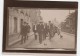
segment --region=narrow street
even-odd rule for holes
[[[74,42],[75,44],[75,36],[72,34],[67,33],[63,32],[61,32],[61,33],[63,37],[64,38],[60,38],[60,36],[56,34],[55,35],[51,40],[50,42],[49,37],[46,37],[46,40],[43,41],[41,45],[39,42],[39,38],[38,37],[36,41],[33,34],[29,37],[29,39],[25,41],[27,42],[23,44],[19,44],[22,43],[20,41],[16,43],[13,45],[10,46],[15,48],[19,47],[17,48],[27,48],[25,49],[30,48],[56,48],[60,49],[58,48],[62,49],[61,48],[74,49],[75,47]]]

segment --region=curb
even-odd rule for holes
[[[11,42],[8,44],[9,46],[13,45],[21,40],[21,38],[20,38],[16,40]],[[33,33],[29,35],[29,37],[33,35]]]

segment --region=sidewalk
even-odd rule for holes
[[[68,35],[75,36],[75,34],[71,34],[66,32],[61,32]]]
[[[15,36],[14,35],[15,41],[11,41],[10,43],[10,40],[8,45],[10,46],[15,44],[21,40],[21,37],[19,37],[19,34]],[[28,34],[29,36],[33,35],[33,32],[31,32]],[[10,39],[13,40],[13,39],[14,38]],[[11,37],[10,36],[10,38],[11,38]]]

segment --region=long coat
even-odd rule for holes
[[[44,33],[48,33],[48,25],[44,25]]]
[[[52,23],[48,25],[48,31],[51,32],[52,32],[53,28],[53,24]]]
[[[48,25],[48,31],[50,39],[51,39],[52,36],[53,38],[53,24],[52,23]]]
[[[39,35],[39,42],[42,43],[43,36],[44,30],[44,25],[43,24],[39,24],[37,27],[38,30],[37,31]]]
[[[37,27],[37,32],[39,33],[43,33],[44,29],[44,25],[43,24],[39,24]]]
[[[21,35],[26,36],[28,30],[27,26],[22,25],[21,30]]]
[[[30,29],[30,25],[26,25],[27,29],[27,33],[29,33],[31,28]]]

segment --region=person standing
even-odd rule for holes
[[[62,37],[61,32],[59,28],[57,27],[56,26],[57,32],[57,34],[61,37],[59,38],[63,38],[63,35]]]
[[[43,37],[43,33],[44,27],[43,22],[40,22],[37,27],[37,29],[39,37],[39,42],[41,45]]]
[[[55,34],[56,32],[57,34],[57,28],[53,23],[53,38]]]
[[[25,21],[22,25],[21,30],[21,37],[22,35],[21,40],[21,44],[25,43],[26,39],[25,41],[26,36],[27,32],[26,34],[27,26],[26,28],[26,23]]]
[[[43,36],[43,40],[45,40],[47,36],[48,32],[48,28],[47,23],[44,23],[44,29]]]
[[[56,32],[59,36],[60,34],[60,38],[64,37],[62,36],[60,30],[57,26],[53,25],[53,38]]]
[[[26,33],[27,39],[28,41],[28,36],[29,38],[28,33],[30,33],[30,26],[27,22],[26,25]]]
[[[33,26],[33,29],[35,40],[37,40],[37,33],[36,35],[37,31],[37,25],[35,23]]]
[[[49,37],[50,41],[53,36],[53,25],[50,20],[49,23],[48,27]]]

